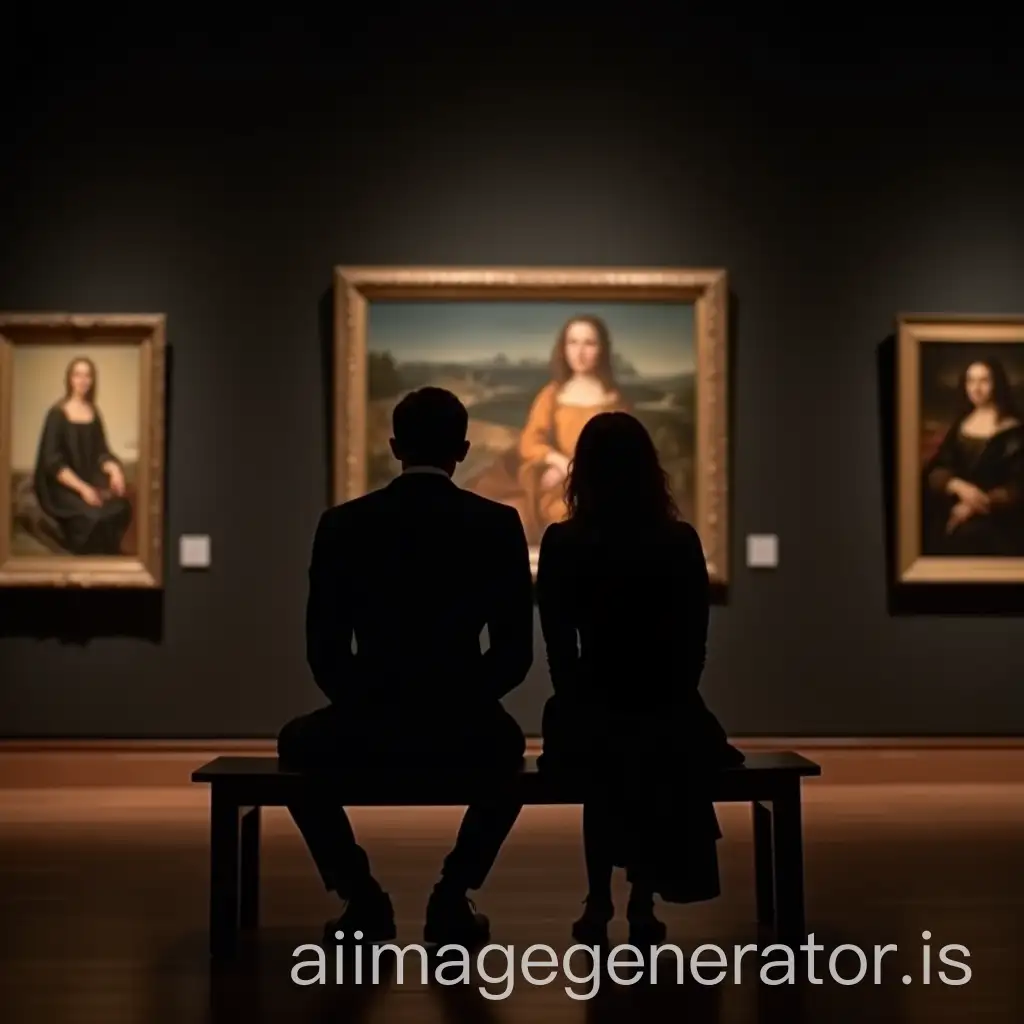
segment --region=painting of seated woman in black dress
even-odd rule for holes
[[[0,313],[0,587],[163,588],[165,546],[163,536],[165,437],[166,349],[164,314]]]
[[[12,415],[11,516],[11,552],[14,556],[40,558],[124,557],[137,554],[134,503],[136,484],[136,439],[139,433],[138,354],[135,347],[122,346],[80,350],[70,346],[26,344],[15,348]],[[99,400],[101,366],[107,372],[109,420]]]
[[[102,416],[96,404],[97,373],[94,361],[79,356],[69,364],[65,372],[65,395],[47,411],[40,437],[33,480],[35,495],[41,509],[56,525],[57,538],[68,553],[78,555],[122,555],[125,538],[132,520],[132,507],[127,497],[124,468],[108,442]]]
[[[940,380],[952,378],[952,359],[959,356],[960,366],[953,395],[952,417],[945,416],[923,435],[922,512],[922,554],[931,557],[992,558],[1024,558],[1024,421],[1005,357],[1017,371],[1023,353],[1020,346],[1002,346],[1008,351],[995,355],[956,352],[966,346],[941,345],[931,360],[927,351],[922,353],[922,370],[934,367],[934,373],[923,373],[923,389],[937,391]]]

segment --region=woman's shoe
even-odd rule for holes
[[[608,934],[608,926],[614,916],[614,905],[609,901],[599,901],[588,898],[585,902],[585,910],[579,919],[572,924],[572,936],[577,943],[589,946],[607,946],[609,941]]]
[[[667,936],[667,925],[654,916],[653,909],[627,915],[629,932],[628,944],[643,952],[649,950],[649,947],[663,944]]]

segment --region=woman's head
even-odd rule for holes
[[[76,398],[90,402],[94,401],[96,389],[96,370],[94,362],[86,357],[77,357],[68,364],[65,374],[65,398]]]
[[[624,519],[657,522],[678,519],[679,514],[652,438],[640,421],[625,412],[606,412],[593,417],[582,430],[577,443],[566,488],[566,502],[570,519],[597,521]]]
[[[962,392],[971,408],[993,406],[1001,417],[1016,416],[1015,405],[1007,373],[1002,363],[993,359],[981,359],[972,361],[966,368],[962,380]]]
[[[597,378],[609,390],[615,386],[611,363],[611,344],[609,331],[603,320],[595,316],[581,315],[568,320],[559,333],[552,356],[552,378],[562,384],[575,375],[589,374]]]

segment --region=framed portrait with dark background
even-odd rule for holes
[[[970,583],[1024,582],[1024,317],[965,317],[914,315],[899,319],[898,514],[898,570],[900,582]]]

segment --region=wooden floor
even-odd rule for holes
[[[212,975],[205,954],[206,866],[206,794],[179,787],[0,791],[0,1022],[52,1022],[327,1022],[464,1022],[468,1024],[555,1020],[599,1023],[656,1021],[923,1022],[1024,1021],[1024,786],[1014,783],[954,785],[809,785],[806,814],[809,921],[827,952],[817,956],[825,984],[768,987],[758,982],[754,958],[743,960],[743,978],[704,989],[689,976],[678,986],[671,958],[657,986],[620,987],[605,979],[596,998],[575,1002],[564,993],[565,978],[533,988],[520,975],[509,998],[489,1002],[472,986],[421,986],[416,969],[404,985],[296,987],[290,980],[295,945],[319,941],[321,924],[335,907],[322,892],[304,848],[284,812],[266,812],[264,930],[238,966]],[[562,951],[583,891],[576,810],[537,807],[525,811],[478,903],[494,920],[494,941],[517,946],[547,943]],[[395,901],[402,943],[418,942],[422,905],[459,814],[441,811],[364,811],[353,816]],[[724,896],[714,903],[690,908],[662,908],[674,942],[687,950],[704,941],[722,946],[771,941],[754,928],[749,815],[743,807],[721,809]],[[828,979],[826,954],[839,943],[900,946],[885,959],[883,982],[843,987]],[[973,979],[961,988],[939,984],[937,950],[949,942],[968,946]],[[933,984],[920,983],[923,930],[932,932]],[[839,969],[853,972],[852,953]]]

